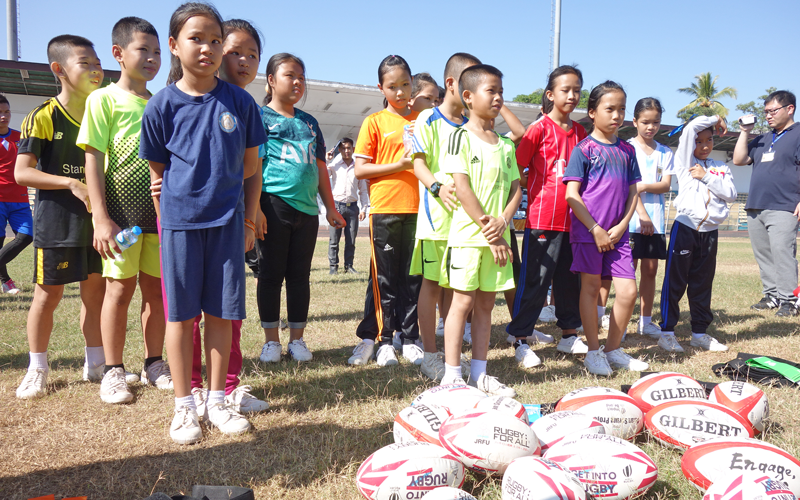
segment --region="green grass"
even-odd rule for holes
[[[392,424],[395,414],[432,383],[406,362],[395,368],[349,367],[345,364],[356,341],[355,332],[363,308],[368,260],[368,239],[359,238],[355,266],[363,274],[328,276],[327,239],[318,239],[312,273],[312,303],[306,338],[315,360],[302,366],[287,360],[271,366],[257,362],[264,336],[258,325],[253,281],[248,284],[248,318],[245,322],[242,343],[244,362],[243,384],[252,385],[254,394],[269,401],[271,410],[251,417],[253,433],[233,438],[208,430],[199,446],[174,445],[167,434],[173,408],[173,393],[134,384],[134,403],[112,407],[99,401],[99,385],[82,382],[83,342],[78,323],[80,305],[77,286],[68,286],[58,311],[50,349],[50,393],[36,401],[19,401],[13,395],[28,363],[25,323],[31,299],[31,252],[26,252],[10,265],[11,276],[24,285],[24,294],[0,297],[0,447],[6,450],[0,463],[0,499],[23,499],[52,493],[59,497],[86,495],[91,499],[142,499],[155,490],[174,495],[181,491],[189,493],[193,484],[225,484],[252,487],[258,499],[360,499],[354,483],[355,470],[370,453],[392,442]],[[736,357],[737,350],[800,360],[797,321],[747,309],[761,297],[758,271],[747,239],[729,239],[720,243],[713,303],[715,318],[709,332],[732,347],[729,353],[699,352],[687,347],[687,355],[673,356],[659,350],[651,340],[628,334],[625,350],[650,362],[652,370],[676,370],[701,380],[722,381],[711,373],[710,365]],[[504,326],[510,318],[500,294],[494,314],[489,371],[516,389],[523,403],[554,402],[570,390],[594,384],[616,388],[636,381],[636,373],[618,373],[606,380],[587,375],[580,360],[557,353],[554,346],[534,346],[544,365],[531,371],[519,368],[505,339]],[[764,438],[797,456],[800,452],[800,399],[795,388],[766,388],[773,414]],[[680,453],[663,448],[643,434],[635,441],[659,464],[659,480],[644,499],[695,499],[701,496],[680,474]],[[141,371],[143,350],[138,316],[139,296],[131,307],[125,362],[129,371]],[[464,488],[482,500],[500,500],[500,480],[470,474]],[[690,333],[686,311],[675,333],[685,341]],[[556,335],[554,325],[539,329]]]

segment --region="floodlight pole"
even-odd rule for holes
[[[560,37],[561,15],[561,0],[555,0],[554,34],[553,51],[553,65],[552,70],[556,69],[560,64]]]
[[[17,0],[6,0],[7,14],[7,60],[17,61],[19,59],[18,50],[18,29]]]

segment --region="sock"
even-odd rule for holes
[[[662,331],[661,334],[664,335],[670,335],[674,336],[674,331]]]
[[[476,382],[479,380],[480,376],[486,373],[486,369],[487,361],[485,360],[477,360],[473,358],[471,361],[471,372],[470,376],[472,380]]]
[[[653,317],[649,316],[641,316],[639,321],[641,326],[643,327],[646,326],[652,322],[651,319]]]
[[[597,310],[598,318],[603,318],[601,317],[605,315],[605,311],[607,309],[603,306],[597,306]]]
[[[465,332],[467,331],[471,332],[471,324],[470,322],[466,322],[465,325]]]
[[[521,346],[524,345],[528,344],[527,343],[525,338],[516,338],[515,342],[513,344],[513,348],[516,349]]]
[[[705,335],[707,334],[705,333],[696,333],[692,332],[692,335],[693,339],[699,340],[701,338]]]
[[[40,353],[29,352],[30,360],[28,371],[34,371],[37,369],[41,369],[47,371],[49,370],[47,359],[47,351]]]
[[[105,358],[104,351],[102,346],[92,347],[87,346],[85,349],[85,356],[86,362],[91,369],[96,368],[100,366],[105,364]]]
[[[566,333],[562,331],[562,339],[573,338],[571,337],[576,337],[578,336],[577,332],[575,333]]]
[[[445,378],[452,380],[452,379],[457,378],[462,378],[462,369],[460,364],[456,366],[452,366],[445,363]]]
[[[215,391],[209,390],[208,393],[207,405],[210,409],[213,406],[218,403],[224,403],[225,394],[225,390]]]
[[[104,370],[104,375],[110,371],[115,368],[123,368],[123,372],[124,370],[124,364],[122,364],[110,365],[106,364]]]
[[[176,409],[186,406],[196,411],[196,404],[192,395],[191,395],[180,398],[178,397],[175,398],[175,405]]]
[[[151,365],[157,361],[161,361],[163,360],[163,356],[153,356],[145,359],[145,361],[144,366],[145,370]]]
[[[364,339],[361,341],[368,345],[375,345],[375,341],[371,339]]]

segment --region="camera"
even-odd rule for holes
[[[740,124],[741,125],[746,125],[744,126],[756,124],[755,123],[757,118],[753,115],[747,115],[739,118],[738,120]]]

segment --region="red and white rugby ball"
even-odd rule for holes
[[[691,446],[684,454],[681,461],[681,468],[685,477],[701,490],[706,490],[714,483],[724,479],[733,473],[752,472],[766,475],[788,484],[789,488],[795,496],[800,496],[800,461],[777,446],[753,438],[721,438]]]
[[[527,411],[521,403],[511,398],[503,396],[489,396],[477,402],[474,408],[480,410],[495,410],[510,414],[527,424],[529,424]]]
[[[643,413],[632,397],[620,391],[603,387],[587,387],[570,392],[561,399],[556,406],[556,411],[572,410],[590,416],[604,425],[606,434],[626,439],[631,439],[643,429]]]
[[[356,476],[357,487],[362,495],[369,500],[395,500],[399,494],[401,498],[407,498],[407,494],[422,495],[436,488],[444,486],[463,486],[465,469],[459,460],[444,448],[427,443],[408,442],[406,443],[397,443],[383,447],[367,458],[358,469]]]
[[[705,389],[695,379],[676,372],[662,372],[648,375],[636,381],[627,392],[635,400],[644,413],[656,406],[663,403],[680,400],[707,400]]]
[[[442,424],[450,415],[447,409],[441,406],[433,405],[418,404],[418,405],[408,407],[399,412],[395,418],[393,429],[394,439],[396,443],[412,441],[416,441],[425,442],[441,446],[439,439],[439,430]]]
[[[565,469],[557,463],[543,458],[530,456],[519,458],[513,461],[506,470],[502,482],[502,500],[586,500],[586,494],[584,486],[575,475]]]
[[[584,486],[588,497],[609,500],[620,500],[644,493],[657,481],[658,469],[654,461],[643,451],[633,444],[617,437],[601,434],[584,433],[569,436],[546,451],[543,457],[557,463],[574,474]]]
[[[725,406],[736,412],[750,422],[757,434],[761,433],[764,429],[763,421],[769,417],[769,410],[768,399],[761,389],[753,385],[743,381],[727,381],[719,384],[715,386],[709,398],[710,401],[716,402]]]
[[[786,483],[763,474],[751,472],[734,474],[716,482],[709,488],[703,497],[703,500],[798,500]]]
[[[446,384],[434,387],[422,393],[413,400],[411,407],[420,404],[433,404],[447,408],[451,414],[474,407],[477,402],[487,397],[487,394],[480,390],[471,386],[456,384]]]
[[[605,434],[605,427],[599,422],[590,416],[580,413],[572,411],[558,411],[541,417],[532,423],[531,426],[538,439],[543,452],[554,445],[559,442],[567,436],[578,433],[596,433]]]
[[[515,459],[523,456],[538,455],[540,451],[538,440],[530,426],[512,415],[495,410],[479,410],[473,409],[452,415],[441,425],[439,438],[442,446],[462,461],[465,466],[473,470],[490,475],[496,474],[502,475],[509,464]]]
[[[686,449],[695,444],[723,437],[753,437],[753,431],[751,425],[737,413],[727,407],[707,401],[675,401],[659,405],[649,411],[645,417],[645,425],[650,434],[663,444],[680,449]]]
[[[424,495],[424,500],[477,500],[474,496],[460,489],[451,487],[439,487]]]

